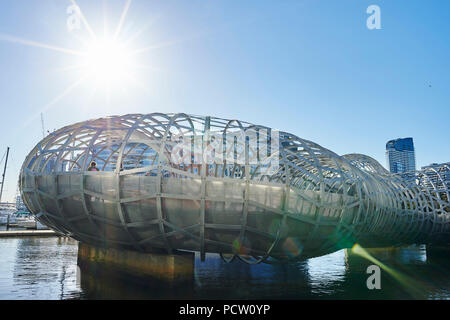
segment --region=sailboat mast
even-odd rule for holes
[[[1,201],[3,190],[4,184],[6,171],[8,159],[9,153],[10,148],[8,146],[7,149],[6,158],[5,162],[4,169],[2,177],[1,187],[0,192],[0,203]]]

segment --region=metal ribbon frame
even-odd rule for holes
[[[208,246],[219,247],[221,256],[228,263],[236,257],[248,263],[256,263],[302,259],[331,252],[358,242],[366,246],[381,246],[420,243],[450,243],[450,214],[448,181],[443,175],[448,166],[443,170],[427,169],[415,173],[415,181],[388,172],[372,158],[358,154],[340,156],[314,143],[285,132],[280,132],[279,169],[268,176],[265,166],[249,164],[249,145],[247,140],[239,148],[245,152],[245,164],[229,163],[207,165],[204,161],[195,173],[194,166],[182,166],[172,163],[170,155],[173,145],[172,138],[177,135],[203,137],[202,151],[209,142],[205,134],[209,130],[222,133],[224,137],[229,132],[272,129],[241,121],[182,114],[151,113],[116,116],[87,121],[68,126],[52,133],[36,145],[23,164],[19,180],[22,197],[27,207],[41,222],[58,231],[85,242],[105,246],[122,246],[141,251],[148,251],[148,245],[164,249],[169,253],[181,248],[173,247],[173,237],[184,236],[197,244],[187,250],[199,251],[203,261]],[[166,215],[164,202],[167,198],[199,203],[198,221],[189,226],[176,226]],[[204,219],[207,205],[219,201],[242,203],[240,225],[209,223]],[[125,176],[140,175],[150,171],[157,175],[156,193],[124,197],[122,193],[122,181]],[[181,179],[201,179],[200,194],[196,196],[164,193],[162,187],[167,175]],[[123,205],[130,203],[139,203],[150,198],[155,201],[157,217],[151,220],[134,220],[127,215]],[[208,183],[225,181],[244,188],[242,198],[237,200],[224,195],[212,197],[207,193]],[[271,230],[258,229],[248,224],[250,206],[259,210],[261,217],[269,213],[275,216]],[[114,188],[108,194],[87,189],[86,181],[90,176],[115,178]],[[118,220],[112,220],[93,211],[91,197],[115,204]],[[62,202],[69,197],[77,197],[83,209],[75,215],[67,215]],[[119,228],[127,240],[113,240],[109,234],[96,232],[105,224]],[[234,243],[206,237],[206,232],[238,232]],[[121,168],[120,164],[140,145],[144,145],[142,154],[135,159],[135,167]],[[61,190],[59,178],[79,179],[79,189]],[[160,233],[144,238],[133,230],[156,225]],[[247,245],[255,235],[267,239],[265,250]],[[270,204],[271,187],[280,190],[280,200],[275,206]],[[258,188],[265,196],[263,201],[252,200],[250,188]],[[85,171],[93,159],[103,164],[100,172]],[[292,233],[290,227],[297,224],[306,225],[306,229],[296,229],[298,234]],[[285,246],[295,239],[295,254]],[[155,151],[152,159],[146,154],[149,150]],[[145,160],[152,164],[145,166],[140,165]],[[102,153],[109,156],[102,159]]]

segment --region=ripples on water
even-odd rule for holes
[[[77,267],[76,263],[77,253],[77,242],[64,238],[55,238],[51,237],[43,238],[31,237],[29,238],[10,238],[0,239],[0,299],[67,299],[73,297],[80,297],[81,289],[77,280]]]
[[[193,285],[175,289],[164,287],[146,287],[132,284],[128,281],[82,273],[77,266],[77,242],[67,238],[45,238],[31,237],[29,238],[0,238],[0,299],[190,299],[413,299],[450,299],[450,278],[448,265],[450,261],[449,257],[439,257],[427,258],[424,247],[412,247],[395,250],[380,250],[375,256],[394,271],[394,277],[383,270],[381,274],[381,290],[368,290],[366,286],[366,267],[373,263],[342,250],[329,255],[291,264],[273,265],[266,264],[248,265],[237,260],[229,264],[224,263],[217,255],[207,255],[206,261],[201,263],[197,254]]]

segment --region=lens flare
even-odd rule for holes
[[[416,280],[393,269],[384,264],[380,261],[374,257],[365,249],[358,244],[355,244],[351,249],[351,253],[358,255],[379,266],[382,270],[386,272],[390,275],[396,280],[414,297],[419,299],[423,297],[423,292],[424,292],[422,284]]]
[[[303,246],[299,239],[291,237],[289,237],[283,242],[282,247],[283,252],[291,258],[295,258],[301,255],[303,251]]]

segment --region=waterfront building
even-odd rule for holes
[[[391,140],[386,143],[386,156],[387,166],[390,172],[395,173],[404,173],[414,171],[416,170],[415,151],[412,137],[402,138]]]

